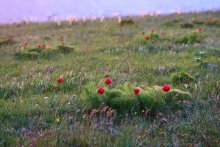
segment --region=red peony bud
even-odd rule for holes
[[[29,44],[28,41],[26,41],[22,43],[24,44],[22,45],[27,46]]]
[[[105,92],[104,88],[100,87],[98,89],[98,93],[101,94],[103,94]]]
[[[165,35],[165,32],[161,32],[160,34],[161,36]]]
[[[134,94],[138,95],[140,93],[140,89],[139,88],[135,88],[134,90]]]
[[[202,28],[199,28],[196,30],[201,31],[202,31]]]
[[[107,85],[111,85],[112,83],[112,79],[110,78],[106,78],[105,81],[106,86]]]
[[[150,30],[150,32],[152,35],[155,31],[156,30]]]
[[[58,83],[62,83],[64,81],[62,77],[59,77],[57,80]]]
[[[170,86],[168,85],[164,85],[162,89],[163,89],[164,92],[166,92],[170,91]]]
[[[40,44],[37,45],[38,48],[42,48],[42,45]]]
[[[150,41],[150,37],[148,36],[147,35],[145,39],[148,41]]]

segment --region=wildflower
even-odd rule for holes
[[[142,110],[142,113],[146,112],[144,111],[146,110]]]
[[[198,31],[202,31],[202,28],[197,28]]]
[[[42,45],[40,44],[37,45],[38,48],[42,48]]]
[[[165,32],[160,32],[161,37],[162,36],[165,35]]]
[[[101,94],[103,94],[105,92],[104,88],[100,87],[98,89],[98,93]]]
[[[137,112],[133,113],[136,115],[137,115]]]
[[[55,120],[56,123],[59,123],[60,121],[59,117],[58,119],[57,117]]]
[[[111,85],[112,83],[112,79],[110,78],[106,78],[105,81],[106,86],[107,85]]]
[[[170,91],[170,86],[168,85],[164,85],[162,89],[163,89],[164,92],[166,92]]]
[[[150,32],[152,35],[155,31],[156,30],[150,30]]]
[[[202,28],[197,28],[197,29],[193,31],[195,32],[201,32],[202,30]]]
[[[59,77],[57,80],[58,83],[62,83],[63,81],[63,77]]]
[[[47,46],[44,44],[42,44],[42,48],[45,48]]]
[[[145,32],[140,33],[143,35],[145,35]]]
[[[138,95],[140,93],[140,89],[139,88],[135,88],[134,90],[134,94]]]
[[[150,38],[150,36],[146,36],[145,38],[151,45],[152,43],[152,42]]]
[[[147,35],[145,39],[148,41],[150,41],[150,37],[148,36]]]
[[[23,46],[27,46],[29,44],[28,41],[24,41],[26,42],[23,42]]]
[[[64,45],[65,45],[64,41],[62,41],[61,44]]]

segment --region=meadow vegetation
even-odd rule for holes
[[[0,25],[0,146],[137,146],[220,146],[220,52],[220,12],[204,12],[202,13],[172,14],[163,16],[153,16],[114,18],[107,18],[103,20],[90,20],[71,22],[66,21],[38,23],[25,22],[17,24]],[[106,86],[104,78],[112,78],[112,84]],[[162,88],[166,84],[170,85],[170,91],[165,92]],[[101,94],[97,92],[98,87],[102,87],[106,90]],[[139,88],[140,92],[134,93],[135,88]],[[62,81],[56,80],[62,76]]]

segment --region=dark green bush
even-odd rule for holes
[[[55,48],[43,47],[45,48],[34,47],[26,48],[23,50],[14,54],[14,57],[17,59],[36,59],[40,58],[49,59],[51,57],[61,54],[67,54],[75,50],[74,49],[74,48],[69,46],[59,45],[54,49]]]
[[[203,20],[197,19],[195,19],[195,18],[190,21],[194,24],[201,25],[205,23]]]
[[[175,43],[187,44],[188,43],[192,44],[193,43],[201,43],[205,38],[204,34],[200,32],[189,32],[191,33],[186,33],[182,35],[178,36],[177,36],[174,38],[173,38],[175,41]]]
[[[146,86],[147,87],[141,89],[141,92],[137,95],[136,96],[133,92],[134,87],[130,84],[126,83],[122,85],[120,85],[113,89],[106,89],[106,92],[102,95],[98,94],[97,91],[96,87],[94,83],[91,84],[86,86],[82,96],[84,104],[90,109],[99,108],[101,104],[105,104],[116,110],[118,113],[135,112],[140,112],[143,110],[150,109],[153,113],[162,109],[166,105],[172,105],[173,106],[176,102],[186,100],[190,100],[191,98],[190,94],[186,92],[182,92],[181,90],[172,90],[169,92],[165,93],[160,86],[150,86],[152,87]]]
[[[4,86],[0,86],[0,99],[4,99],[2,98],[6,99],[15,98],[20,95],[21,91],[22,91],[21,88],[17,87],[19,86],[13,85],[8,86],[10,85],[5,85],[7,86],[2,87]]]
[[[0,46],[5,45],[6,45],[14,43],[14,40],[11,38],[0,38]]]
[[[129,18],[126,19],[122,19],[120,23],[121,26],[128,25],[134,25],[135,24],[133,20],[131,19],[127,19]]]
[[[183,28],[193,28],[195,26],[193,24],[188,22],[183,22],[185,23],[180,23],[180,27]]]
[[[178,24],[184,20],[181,19],[175,19],[171,20],[165,20],[163,23],[164,26],[168,27],[175,26],[177,24]]]
[[[220,26],[220,20],[218,19],[214,19],[216,18],[212,19],[209,19],[205,24],[209,26]]]
[[[46,41],[52,40],[51,39],[51,37],[47,35],[46,35],[41,38]]]
[[[157,86],[153,86],[155,87],[148,87],[144,88],[142,92],[138,95],[137,96],[139,103],[141,107],[140,108],[141,110],[146,108],[151,109],[152,112],[154,112],[161,109],[165,106],[165,101],[163,95],[164,92],[162,91],[161,87]]]
[[[60,45],[57,46],[57,51],[61,53],[65,54],[69,53],[74,50],[74,48],[70,46]]]
[[[155,47],[155,44],[153,43],[165,40],[169,40],[168,39],[166,36],[162,36],[157,33],[150,33],[145,35],[144,35],[140,37],[139,35],[136,39],[138,41],[135,41],[139,44],[144,45],[151,47],[152,45],[150,44],[153,44],[153,47]],[[146,39],[147,35],[149,38],[149,40]]]
[[[189,74],[185,72],[181,72],[179,73],[173,73],[171,76],[171,81],[175,84],[184,84],[192,82],[195,80],[194,77]]]
[[[17,59],[37,59],[39,57],[39,53],[35,52],[21,51],[23,52],[18,52],[14,54],[14,57]]]
[[[180,109],[182,105],[183,104],[191,101],[192,99],[192,97],[190,93],[181,91],[181,90],[176,89],[172,89],[168,92],[164,94],[166,95],[164,96],[166,104],[170,106],[175,109]]]

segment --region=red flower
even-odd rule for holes
[[[59,77],[57,80],[58,83],[62,83],[64,81],[63,78],[64,77]]]
[[[140,93],[140,89],[139,88],[135,88],[134,90],[134,94],[138,95]]]
[[[42,44],[42,48],[45,48],[47,46],[44,44]]]
[[[168,85],[164,85],[162,89],[163,89],[164,92],[166,92],[170,91],[170,86]]]
[[[150,37],[148,36],[147,35],[145,39],[148,41],[150,41]]]
[[[42,48],[42,45],[40,44],[37,45],[38,48]]]
[[[197,28],[198,31],[202,31],[202,28]]]
[[[61,43],[63,46],[65,44],[63,40]]]
[[[101,94],[103,94],[105,92],[104,88],[100,87],[98,89],[98,93]]]
[[[198,29],[194,30],[194,32],[198,32],[202,31],[202,28],[196,28]]]
[[[23,41],[23,45],[26,46],[29,44],[26,40],[24,43]]]
[[[155,31],[156,30],[150,30],[150,32],[152,35]]]
[[[107,85],[111,85],[112,83],[112,79],[110,78],[106,78],[105,81],[106,86]]]
[[[151,41],[149,36],[146,36],[145,38],[151,45],[152,43],[152,41]]]
[[[165,32],[161,32],[160,34],[161,36],[165,35]]]

